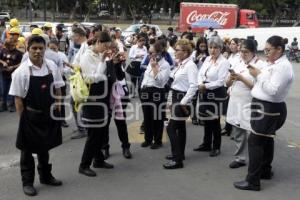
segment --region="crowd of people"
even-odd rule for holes
[[[65,109],[63,105],[68,104],[66,97],[70,90],[66,86],[75,72],[79,70],[89,93],[85,102],[77,102],[76,98],[71,98],[70,103],[78,131],[71,138],[76,139],[87,137],[79,166],[79,173],[93,178],[97,173],[90,168],[113,168],[114,166],[106,161],[109,156],[109,126],[112,116],[114,118],[124,158],[132,159],[126,120],[126,107],[132,97],[138,97],[142,107],[143,119],[141,130],[144,134],[143,148],[159,149],[163,146],[162,137],[165,124],[171,147],[170,155],[165,156],[168,162],[162,165],[166,169],[176,169],[184,167],[186,139],[187,139],[186,120],[190,117],[194,125],[204,125],[204,137],[200,145],[194,148],[194,151],[209,152],[210,157],[220,156],[222,143],[221,116],[226,116],[225,132],[233,138],[235,151],[233,160],[230,164],[229,168],[238,168],[248,164],[248,173],[244,181],[233,183],[236,188],[244,190],[260,190],[260,179],[271,179],[273,175],[272,164],[274,153],[274,139],[276,131],[284,124],[287,114],[285,100],[294,78],[293,67],[284,54],[287,41],[280,36],[272,36],[265,42],[265,61],[256,54],[257,43],[251,38],[235,38],[223,40],[215,31],[209,35],[199,37],[194,44],[194,34],[189,30],[178,37],[169,27],[167,35],[157,36],[154,29],[144,25],[132,39],[132,46],[128,52],[121,38],[121,29],[116,27],[108,29],[98,24],[90,29],[74,22],[70,38],[64,34],[62,25],[58,25],[54,35],[51,23],[47,23],[41,28],[32,26],[32,35],[27,38],[22,38],[18,26],[19,22],[13,18],[10,23],[10,28],[3,33],[4,46],[0,51],[0,59],[2,87],[2,112],[8,109],[11,113],[16,110],[20,117],[16,145],[21,151],[21,172],[24,194],[34,196],[37,192],[33,185],[35,166],[32,154],[37,154],[40,183],[59,187],[63,183],[51,174],[52,167],[49,161],[49,150],[63,143],[61,127],[67,127]]]

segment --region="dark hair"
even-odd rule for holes
[[[51,40],[50,38],[50,42],[49,40],[48,46],[51,44],[56,44],[54,45],[59,46],[59,43],[57,39],[56,38],[52,38]]]
[[[234,43],[237,44],[237,46],[240,41],[240,39],[238,38],[233,38],[229,41],[231,42],[232,41],[236,42]]]
[[[156,35],[156,31],[155,27],[151,27],[150,29],[151,29],[154,35]]]
[[[283,53],[285,50],[285,46],[288,42],[288,39],[284,38],[283,38],[279,36],[273,35],[275,36],[270,36],[272,37],[268,38],[267,43],[268,43],[272,46],[276,48],[281,47]]]
[[[208,48],[207,39],[205,37],[201,37],[197,40],[195,49],[196,51],[196,56],[197,58],[200,54],[201,53],[205,53],[207,55],[209,55],[208,50]],[[205,52],[202,52],[202,51],[199,46],[201,43],[205,43],[207,47],[207,50],[206,48]]]
[[[28,49],[35,43],[41,43],[45,45],[43,46],[46,46],[46,42],[44,38],[42,36],[38,36],[34,35],[35,36],[31,36],[28,41],[27,49]]]
[[[95,32],[99,32],[102,31],[103,28],[101,24],[97,24],[93,29],[92,31],[93,35]]]
[[[156,41],[156,39],[154,38],[150,38],[149,40],[149,44],[154,44]]]
[[[169,26],[168,31],[173,32],[173,28],[171,26],[170,28]]]
[[[256,42],[252,39],[248,39],[244,40],[241,44],[241,48],[242,46],[244,47],[250,51],[250,52],[255,53],[257,51],[257,47]]]
[[[167,38],[167,36],[163,34],[156,39],[161,40],[163,39],[166,40]]]
[[[30,28],[38,28],[38,25],[32,24],[31,23]]]
[[[181,36],[181,39],[187,39],[191,41],[193,40],[193,36],[192,33],[187,32],[183,32]]]
[[[165,39],[159,39],[158,38],[157,43],[160,43],[164,50],[165,49],[167,48],[167,40]]]
[[[168,38],[169,45],[173,47],[176,43],[178,39],[177,36],[174,35],[174,36]]]
[[[165,50],[161,42],[160,41],[156,41],[153,46],[154,50],[155,48],[156,53],[161,54],[165,51]]]
[[[137,37],[137,41],[138,41],[142,39],[145,41],[146,41],[145,36],[144,38],[143,34],[138,34]]]
[[[92,45],[97,43],[98,42],[104,43],[105,42],[111,42],[111,38],[108,32],[104,31],[98,33],[91,39],[90,44]]]
[[[74,32],[72,33],[77,34],[83,37],[86,37],[86,32],[83,28],[79,27],[76,28],[72,31]]]

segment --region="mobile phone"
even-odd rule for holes
[[[160,55],[156,55],[155,59],[157,63],[158,62],[162,59],[162,56]]]
[[[235,73],[236,72],[232,69],[227,70],[231,73]]]

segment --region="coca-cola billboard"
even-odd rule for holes
[[[210,24],[201,24],[196,22],[207,21],[216,22],[212,24],[218,24],[217,28],[232,28],[236,27],[238,10],[238,5],[229,4],[231,5],[225,4],[216,4],[194,3],[181,3],[180,14],[179,27],[181,32],[186,31],[188,27],[192,27],[193,31],[196,32],[202,31],[205,29],[209,28]]]

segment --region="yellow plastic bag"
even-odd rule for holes
[[[85,82],[81,74],[79,66],[74,68],[75,74],[69,77],[70,85],[70,93],[74,101],[75,105],[74,107],[76,112],[78,111],[79,104],[86,101],[89,95],[89,88]],[[90,87],[90,84],[89,85]]]

